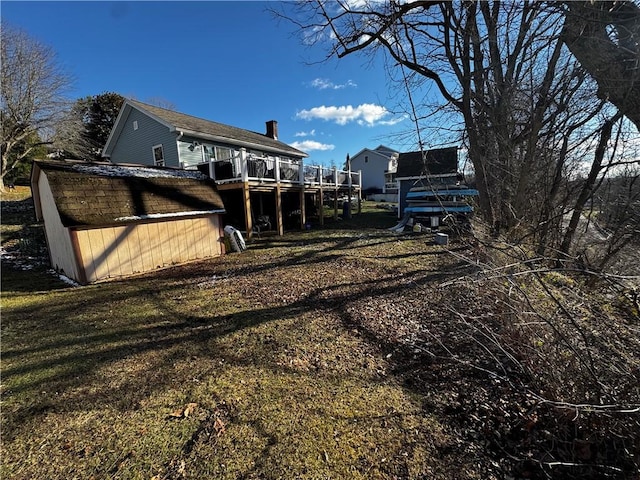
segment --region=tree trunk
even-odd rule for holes
[[[569,49],[588,73],[594,78],[598,85],[598,96],[609,101],[640,130],[640,7],[631,2],[600,1],[596,2],[578,2],[568,1],[564,29],[562,38]]]
[[[600,139],[594,155],[594,160],[588,175],[576,201],[571,218],[560,248],[560,253],[568,256],[584,208],[588,201],[592,196],[598,176],[601,170],[608,143],[611,137],[613,126],[622,116],[620,112],[612,118],[606,121],[603,126],[600,135]]]

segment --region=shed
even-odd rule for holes
[[[193,260],[219,256],[224,253],[222,216],[224,207],[214,181],[196,171],[121,164],[49,161],[35,161],[32,168],[31,185],[37,221],[43,221],[52,268],[82,284],[105,279],[123,277]]]
[[[410,189],[417,185],[448,184],[455,184],[460,178],[458,171],[458,147],[447,147],[436,149],[399,153],[396,180],[398,187],[398,217],[401,218],[407,205],[406,196]]]

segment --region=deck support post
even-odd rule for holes
[[[318,168],[318,173],[319,195],[319,203],[318,207],[319,219],[319,223],[322,227],[324,224],[324,206],[323,183],[323,167],[320,165]]]
[[[250,190],[248,182],[243,182],[243,187],[242,187],[244,203],[245,217],[245,225],[247,238],[251,239],[253,235],[253,230],[251,210]]]
[[[276,226],[279,237],[280,236],[284,235],[284,231],[282,209],[281,188],[279,182],[276,186],[275,195],[276,217]]]
[[[303,161],[301,160],[299,164],[298,180],[300,187],[300,192],[299,196],[300,200],[300,229],[303,230],[305,229],[306,221],[306,200],[304,176],[304,170]]]
[[[338,220],[338,192],[339,194],[338,177],[337,169],[335,166],[333,169],[335,190],[334,191],[334,217],[333,215],[334,220]]]
[[[300,229],[303,230],[305,229],[306,219],[306,205],[305,190],[303,185],[301,190],[299,194],[300,202]]]
[[[358,188],[358,215],[362,213],[361,205],[362,207],[362,172],[360,169],[358,172],[359,179]]]
[[[319,216],[319,222],[322,227],[324,224],[324,198],[322,185],[320,185],[319,192],[319,200],[318,198],[319,204],[318,208]]]

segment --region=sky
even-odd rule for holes
[[[182,113],[261,133],[266,133],[265,121],[277,120],[280,140],[309,154],[308,164],[343,166],[347,154],[353,156],[364,148],[374,149],[381,144],[403,152],[415,149],[410,140],[398,145],[397,133],[412,130],[407,115],[391,113],[398,110],[396,93],[386,78],[382,60],[355,56],[327,59],[327,45],[306,46],[295,34],[296,27],[292,23],[276,19],[268,9],[275,7],[291,8],[293,3],[233,1],[206,1],[184,2],[160,1],[64,2],[52,1],[42,2],[2,0],[0,14],[2,21],[21,29],[33,38],[53,49],[59,63],[75,80],[68,95],[71,100],[112,91],[143,102],[169,104]]]

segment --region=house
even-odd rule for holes
[[[360,184],[358,173],[350,175],[346,172],[303,164],[307,154],[288,145],[278,139],[278,123],[274,120],[267,121],[264,134],[246,130],[128,99],[124,103],[102,152],[104,158],[117,163],[140,163],[148,165],[177,167],[190,170],[198,170],[215,180],[227,210],[225,222],[245,231],[250,237],[255,229],[256,219],[263,219],[265,225],[273,225],[279,234],[283,234],[285,227],[304,228],[309,213],[317,213],[322,222],[322,200],[324,192],[332,192],[337,199],[339,191],[346,191],[349,187],[359,192]]]
[[[380,145],[374,149],[365,148],[360,151],[350,159],[352,171],[362,171],[362,189],[364,194],[383,194],[387,193],[392,194],[396,193],[395,175],[397,166],[398,152],[383,145]]]
[[[31,185],[37,221],[43,221],[52,268],[82,284],[105,279],[123,277],[193,260],[219,256],[224,253],[222,214],[226,211],[214,181],[199,172],[159,167],[143,167],[139,165],[53,161],[35,161],[32,168]]]
[[[448,147],[423,151],[399,153],[396,177],[398,192],[398,216],[401,218],[407,205],[407,194],[412,187],[442,184],[455,184],[461,179],[458,170],[458,147]]]
[[[215,161],[234,160],[241,149],[245,149],[246,154],[262,157],[275,157],[289,161],[299,161],[309,155],[278,140],[277,122],[273,120],[266,122],[266,133],[262,134],[203,119],[133,100],[127,99],[122,106],[108,139],[103,149],[102,156],[115,163],[127,163],[133,158],[138,162],[150,165],[186,168],[203,166],[212,168],[209,176],[215,179]],[[230,166],[239,170],[240,166],[235,162]]]

